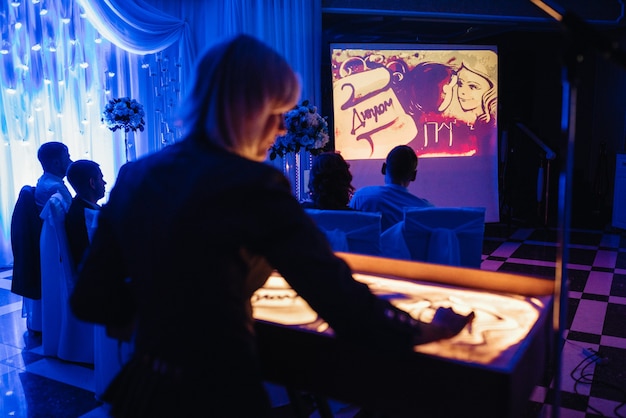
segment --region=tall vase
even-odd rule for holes
[[[128,132],[126,131],[124,131],[124,147],[126,162],[129,162],[130,158],[129,157],[129,152],[130,152],[128,140]]]
[[[283,157],[283,170],[291,185],[292,193],[299,201],[308,199],[308,182],[311,165],[311,155],[308,151],[302,150],[298,152],[285,154]]]
[[[282,157],[283,161],[283,171],[285,175],[289,181],[291,188],[292,194],[296,197],[298,197],[296,188],[297,182],[297,178],[296,174],[298,170],[298,162],[296,157],[296,153],[291,152],[286,154]]]
[[[308,183],[310,177],[310,173],[312,166],[312,162],[313,158],[312,154],[308,151],[300,151],[300,169],[299,171],[301,175],[300,180],[300,198],[299,196],[300,201],[310,199]]]

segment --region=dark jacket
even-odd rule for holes
[[[74,263],[75,268],[79,264],[85,251],[89,245],[89,238],[85,218],[85,208],[93,209],[93,206],[80,197],[76,196],[73,199],[65,218],[65,226],[69,249]]]
[[[71,299],[71,305],[77,317],[87,321],[124,326],[136,318],[135,356],[112,383],[104,398],[113,404],[114,413],[119,407],[131,417],[148,413],[133,409],[147,396],[154,413],[188,416],[180,409],[183,404],[191,415],[202,405],[203,416],[266,416],[268,410],[259,369],[252,324],[250,297],[265,281],[273,268],[277,269],[291,285],[331,326],[338,337],[372,346],[385,346],[405,352],[412,350],[411,338],[414,331],[406,323],[389,319],[390,304],[375,297],[364,284],[355,281],[347,264],[332,252],[327,241],[291,193],[288,181],[281,172],[268,164],[254,162],[210,146],[201,139],[189,138],[137,161],[128,163],[122,167],[107,204],[101,209],[98,225]],[[151,390],[136,390],[147,386],[146,379],[155,381]]]
[[[40,236],[43,222],[39,215],[41,209],[36,205],[34,196],[35,186],[25,185],[20,191],[11,219],[11,243],[14,260],[11,292],[32,299],[41,299],[41,278],[40,255]]]

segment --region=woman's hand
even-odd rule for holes
[[[431,322],[429,323],[419,322],[420,334],[415,337],[414,342],[415,345],[428,343],[437,340],[450,338],[460,333],[475,317],[474,311],[467,315],[462,315],[458,314],[451,308],[438,308]]]

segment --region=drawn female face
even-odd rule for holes
[[[461,107],[464,111],[470,111],[476,109],[482,110],[481,105],[482,97],[490,88],[490,83],[486,78],[463,67],[458,72],[458,96]]]

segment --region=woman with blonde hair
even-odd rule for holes
[[[470,319],[445,308],[437,312],[432,323],[423,323],[373,295],[366,286],[354,280],[347,264],[332,252],[327,241],[296,200],[283,173],[263,161],[276,136],[285,133],[283,113],[295,106],[300,92],[298,78],[282,56],[252,36],[240,35],[213,47],[201,57],[183,119],[187,132],[183,140],[122,167],[107,204],[101,209],[96,230],[71,298],[71,307],[79,319],[106,325],[111,331],[132,330],[135,352],[103,394],[113,417],[271,417],[270,403],[264,388],[254,334],[251,297],[276,268],[301,297],[329,323],[337,338],[390,352],[411,352],[413,345],[456,335]]]

